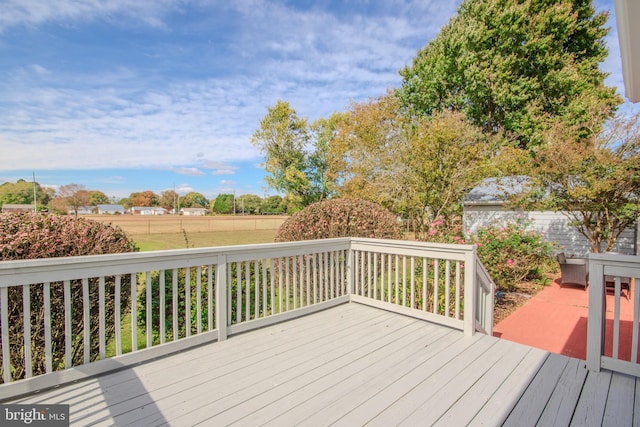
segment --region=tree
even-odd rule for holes
[[[418,238],[425,239],[437,220],[443,221],[446,227],[457,227],[462,213],[461,201],[466,194],[477,185],[490,173],[490,161],[493,156],[493,143],[480,129],[469,123],[462,113],[445,111],[428,118],[424,117],[418,120],[408,133],[407,144],[403,152],[403,159],[406,166],[406,172],[398,178],[407,191],[407,209],[411,214]]]
[[[602,124],[611,117],[621,100],[615,93],[615,89],[604,85],[605,74],[598,67],[607,55],[605,43],[607,12],[596,14],[590,0],[465,0],[458,9],[458,13],[425,48],[419,51],[412,64],[401,71],[403,82],[398,93],[405,108],[416,115],[431,115],[438,111],[449,110],[462,111],[475,124],[488,133],[503,133],[515,145],[521,148],[542,144],[542,134],[556,122],[578,127],[579,138],[588,138],[602,129]],[[586,128],[587,121],[596,127]]]
[[[89,205],[92,206],[96,206],[102,204],[109,204],[110,200],[108,196],[106,196],[103,192],[95,190],[91,190],[93,191],[89,191]]]
[[[262,200],[259,196],[251,194],[243,194],[245,195],[238,196],[236,201],[238,206],[238,210],[243,213],[252,214],[258,214]]]
[[[330,145],[329,164],[329,175],[338,183],[340,196],[372,201],[398,213],[403,213],[404,202],[407,191],[399,179],[406,171],[406,166],[401,160],[400,156],[407,138],[403,134],[404,119],[399,110],[397,99],[391,93],[379,98],[360,103],[353,102],[338,125],[336,134]]]
[[[340,131],[332,144],[332,167],[341,184],[340,193],[344,196],[374,201],[411,220],[418,237],[424,237],[435,219],[439,218],[449,225],[458,224],[462,211],[460,203],[463,196],[488,173],[489,161],[492,155],[492,142],[478,128],[468,123],[463,114],[445,111],[430,117],[409,118],[401,113],[397,100],[391,93],[376,100],[352,105]]]
[[[161,193],[159,200],[159,205],[164,208],[170,211],[173,210],[178,210],[179,196],[177,192],[173,190],[166,190]]]
[[[34,183],[20,179],[14,183],[6,182],[0,185],[0,206],[7,204],[33,204],[34,192]],[[37,202],[38,206],[45,206],[50,202],[53,190],[42,188],[39,183],[35,183],[35,189]]]
[[[270,196],[265,198],[262,202],[259,209],[261,214],[281,214],[286,212],[286,208],[283,203],[283,197],[276,195]]]
[[[208,207],[209,203],[205,196],[200,193],[196,192],[189,192],[183,196],[180,200],[180,206],[185,208],[194,207]]]
[[[88,206],[90,201],[90,193],[83,185],[75,184],[70,184],[59,187],[56,205],[59,209],[66,207],[72,209],[77,218],[79,207]]]
[[[252,143],[261,150],[265,157],[265,168],[268,174],[266,178],[267,183],[271,188],[288,195],[293,202],[300,208],[328,197],[330,190],[325,181],[324,169],[326,164],[322,156],[326,151],[327,140],[321,139],[312,139],[312,133],[319,137],[327,135],[327,128],[331,122],[322,122],[311,128],[306,119],[298,117],[296,111],[286,102],[279,100],[274,107],[269,107],[266,116],[261,120],[259,128],[255,131],[252,137]]]
[[[526,190],[511,202],[519,206],[530,209],[546,209],[562,212],[590,243],[592,252],[611,251],[621,232],[635,224],[640,214],[640,130],[637,117],[629,118],[619,116],[610,122],[604,132],[589,139],[582,139],[578,136],[579,128],[558,125],[545,133],[545,143],[536,150],[531,158],[531,180]]]
[[[219,214],[229,214],[234,212],[234,194],[219,194],[216,198],[213,204],[212,211]]]
[[[136,192],[132,193],[129,197],[129,202],[130,206],[150,207],[159,206],[160,197],[151,190],[147,190],[142,192]]]

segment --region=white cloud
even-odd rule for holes
[[[191,167],[174,167],[176,168],[171,168],[170,170],[178,174],[190,176],[201,176],[206,174],[197,168]]]
[[[173,0],[138,0],[134,1],[122,0],[60,0],[52,1],[30,0],[4,0],[0,5],[0,33],[16,26],[35,26],[50,22],[68,23],[73,24],[101,19],[117,24],[122,22],[123,17],[157,28],[164,28],[163,17],[168,13],[179,9],[181,2]]]

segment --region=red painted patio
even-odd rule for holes
[[[549,286],[533,297],[524,305],[494,327],[494,336],[564,355],[585,360],[586,356],[588,306],[588,292],[583,288],[566,284],[561,286],[558,278]],[[631,347],[631,331],[633,319],[633,300],[627,300],[627,291],[623,289],[621,301],[621,334],[620,353],[622,359],[629,360]],[[607,332],[613,328],[614,297],[612,291],[608,290],[606,302],[607,324]],[[612,353],[611,333],[605,333],[605,351],[608,356]],[[631,293],[635,292],[637,287],[632,283]]]

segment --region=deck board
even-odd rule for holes
[[[633,415],[634,401],[636,378],[627,375],[619,374],[614,374],[611,380],[611,384],[608,398],[603,420],[603,425],[616,426],[631,426],[633,422]]]
[[[15,400],[20,403],[69,403],[72,425],[257,425],[404,425],[499,425],[506,420],[507,425],[639,425],[640,379],[606,371],[595,373],[585,370],[584,362],[482,334],[466,337],[462,332],[380,309],[352,303],[346,304],[279,324],[231,337],[226,341],[209,344],[115,372]]]
[[[545,426],[558,425],[565,426],[569,425],[571,421],[588,372],[584,362],[578,359],[569,359],[557,384],[538,422],[539,425]]]

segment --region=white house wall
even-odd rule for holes
[[[586,238],[578,232],[576,227],[569,225],[569,219],[562,214],[548,211],[540,212],[522,212],[507,210],[495,205],[464,206],[463,223],[467,234],[475,234],[478,228],[498,224],[504,224],[511,219],[515,219],[519,216],[531,219],[530,228],[542,233],[547,241],[554,242],[559,245],[559,250],[563,250],[568,256],[584,256],[590,252],[590,246]],[[626,254],[635,254],[637,234],[635,229],[627,229],[621,236],[614,247],[613,251]]]

